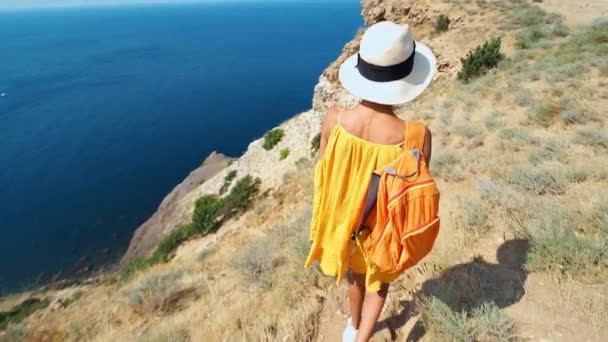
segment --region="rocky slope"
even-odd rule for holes
[[[285,132],[285,137],[270,151],[265,150],[262,146],[264,138],[253,141],[241,157],[229,161],[225,158],[213,153],[200,168],[194,171],[164,199],[157,212],[147,221],[137,229],[126,253],[122,260],[124,264],[135,257],[148,255],[166,234],[190,221],[194,207],[194,201],[205,194],[218,193],[224,183],[224,179],[229,172],[236,171],[238,179],[246,175],[261,178],[261,192],[273,191],[282,184],[284,176],[296,169],[296,161],[305,158],[309,158],[311,153],[311,142],[315,135],[319,132],[322,113],[313,110],[297,115],[278,126]],[[289,155],[281,161],[279,151],[286,148],[290,150]]]

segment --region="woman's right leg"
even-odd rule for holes
[[[385,302],[388,291],[389,284],[383,284],[378,292],[367,292],[365,296],[364,305],[362,309],[362,315],[360,323],[357,327],[358,329],[356,340],[358,342],[366,342],[370,339]]]

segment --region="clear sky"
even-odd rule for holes
[[[99,6],[131,5],[138,4],[160,4],[183,3],[194,3],[217,2],[247,2],[245,1],[256,2],[283,1],[297,1],[302,2],[302,0],[0,0],[0,10],[21,9],[33,8],[66,7]],[[348,1],[346,0],[324,0],[327,1]],[[315,0],[304,0],[308,2],[314,2]],[[323,2],[320,0],[316,0],[318,2]]]

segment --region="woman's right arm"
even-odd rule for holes
[[[325,114],[321,129],[321,137],[319,153],[321,159],[323,157],[327,144],[328,139],[331,132],[337,123],[338,116],[340,111],[340,109],[336,107],[331,107],[333,108],[328,109]]]

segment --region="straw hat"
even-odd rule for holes
[[[339,72],[339,79],[344,88],[356,96],[369,101],[390,105],[401,104],[412,100],[423,92],[430,83],[435,72],[436,60],[430,49],[420,42],[415,42],[408,25],[400,25],[387,21],[374,24],[368,28],[362,38],[359,53],[348,58],[341,66]]]

